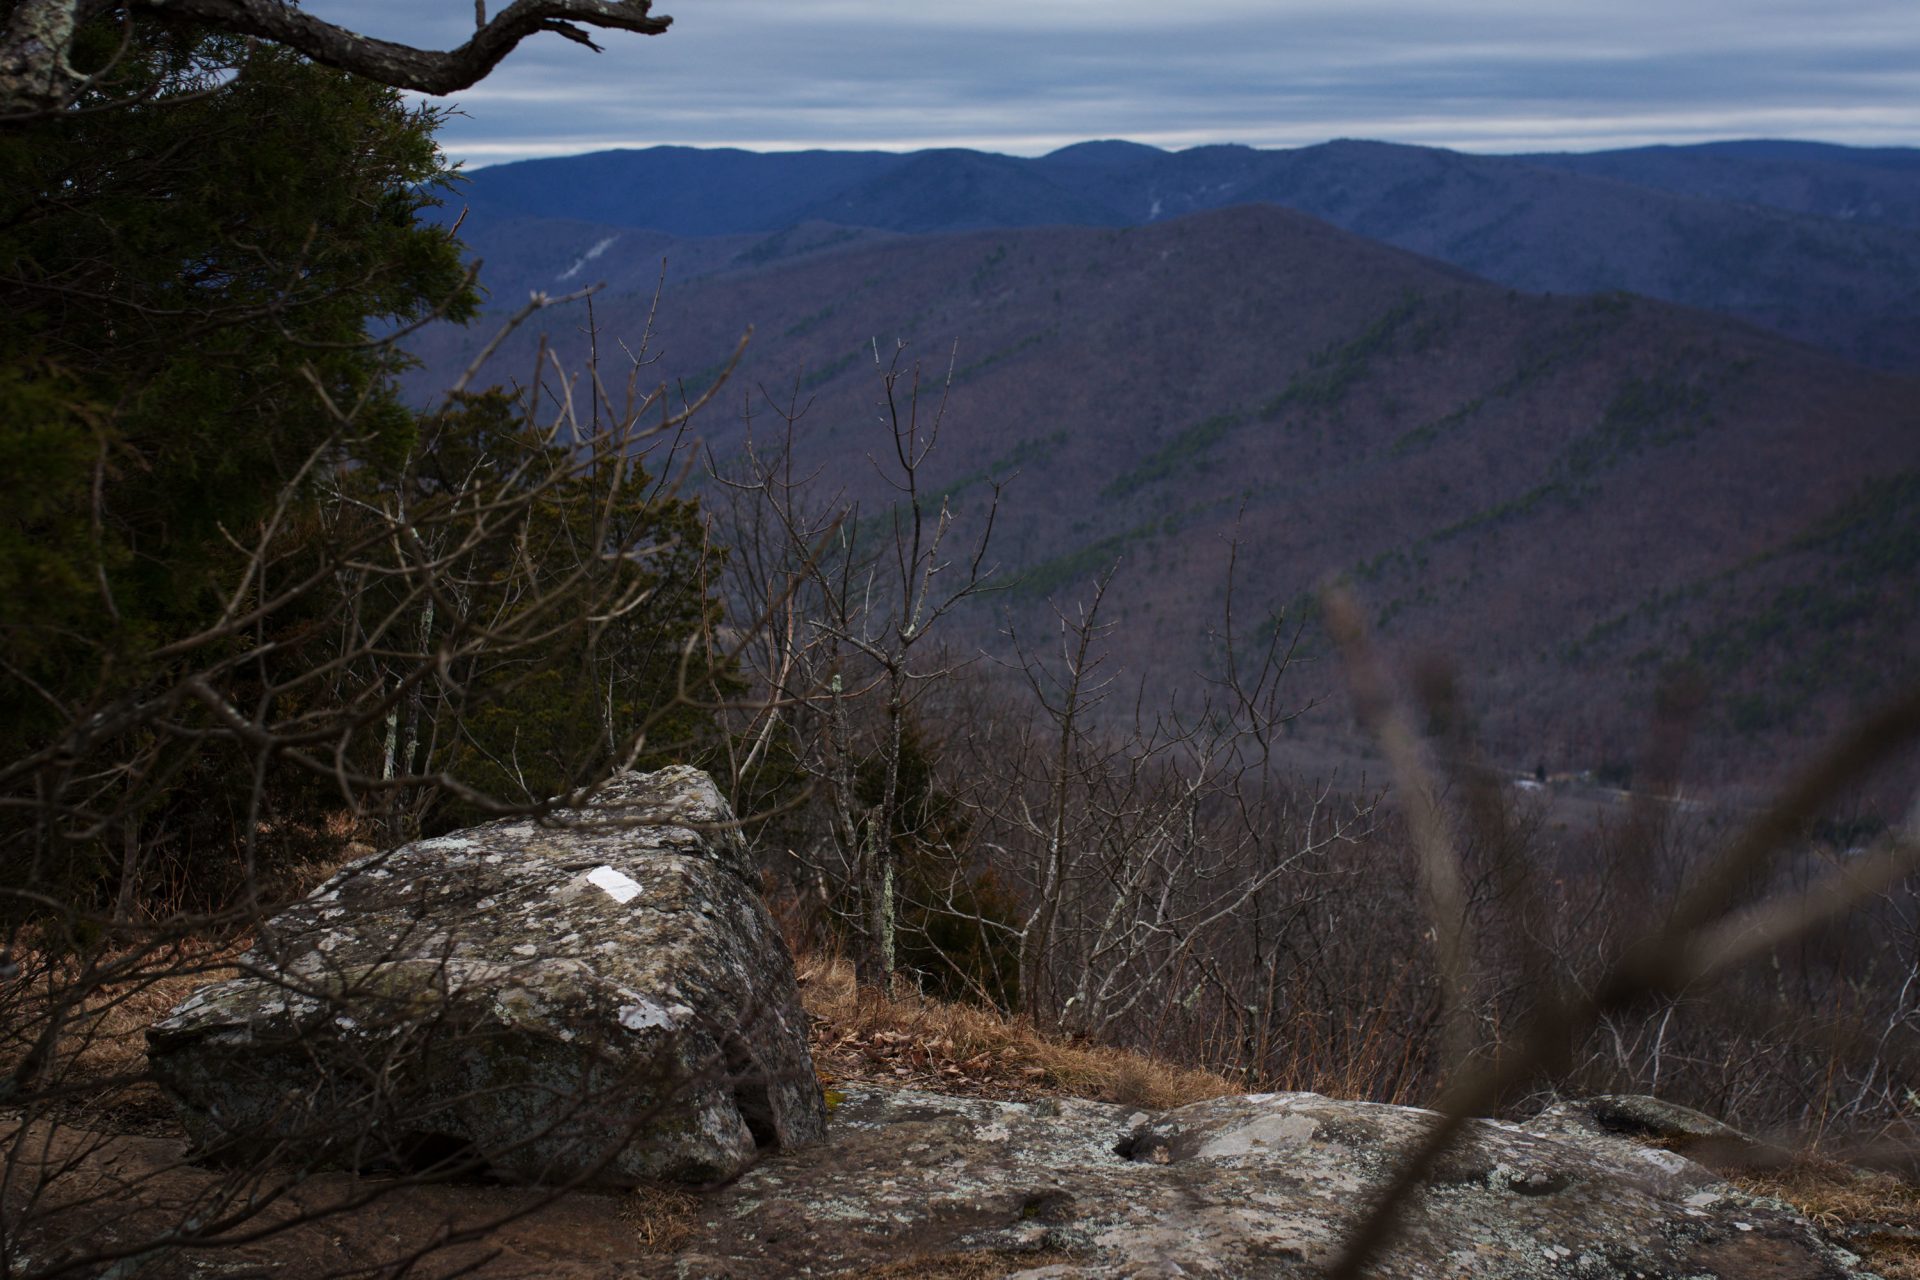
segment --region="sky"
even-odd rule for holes
[[[906,150],[951,145],[1033,156],[1087,138],[1124,138],[1173,149],[1216,142],[1290,148],[1348,136],[1488,152],[1591,149],[1744,137],[1796,138],[1875,146],[1920,146],[1920,0],[1068,0],[656,0],[654,13],[675,18],[664,36],[599,32],[600,55],[551,34],[530,38],[487,79],[449,100],[461,112],[441,129],[442,146],[469,167],[514,159],[666,144],[775,150],[810,148]],[[373,35],[447,49],[472,32],[471,0],[304,0],[307,11]]]

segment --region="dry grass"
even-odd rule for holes
[[[693,1234],[698,1224],[700,1197],[687,1189],[659,1184],[649,1184],[637,1188],[629,1195],[621,1211],[621,1216],[633,1224],[636,1238],[643,1250],[654,1253],[671,1253],[677,1251]]]
[[[1898,1176],[1833,1161],[1807,1158],[1777,1169],[1730,1176],[1730,1180],[1747,1192],[1777,1198],[1797,1208],[1864,1257],[1870,1269],[1889,1280],[1920,1280],[1920,1186]]]
[[[233,961],[249,942],[245,938],[216,943],[192,938],[154,949],[96,953],[85,970],[78,962],[35,952],[17,952],[21,975],[0,987],[0,1012],[8,1032],[0,1042],[0,1070],[15,1071],[34,1050],[51,1016],[60,1018],[58,1047],[38,1078],[70,1107],[118,1116],[117,1130],[145,1131],[153,1119],[171,1114],[156,1087],[146,1081],[146,1029],[204,984],[234,975]]]
[[[153,941],[124,945],[105,944],[79,953],[43,938],[31,938],[11,952],[19,973],[0,985],[0,1072],[10,1072],[33,1050],[51,1015],[61,1019],[58,1049],[42,1079],[80,1106],[135,1117],[171,1113],[155,1087],[146,1082],[146,1030],[203,985],[238,975],[234,962],[254,941],[251,929],[225,927],[216,934],[171,937],[156,927]],[[264,892],[266,901],[296,901],[334,874],[348,859],[372,851],[372,846],[354,842],[344,815],[328,822],[325,834],[335,838],[327,857],[283,868]]]
[[[1071,1261],[1071,1255],[1057,1252],[1018,1253],[1001,1250],[948,1254],[903,1260],[864,1270],[854,1273],[854,1280],[1000,1280],[1013,1270],[1025,1270]]]
[[[1068,1095],[1151,1109],[1162,1109],[1242,1091],[1224,1077],[1208,1071],[1174,1065],[1124,1050],[1070,1042],[1043,1034],[1026,1021],[986,1008],[902,993],[890,998],[857,988],[851,966],[835,958],[813,954],[798,962],[802,1000],[813,1021],[812,1048],[823,1080],[874,1080],[984,1096],[1023,1098],[1045,1095]]]

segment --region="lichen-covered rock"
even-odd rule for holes
[[[276,1148],[310,1162],[363,1167],[468,1159],[513,1180],[624,1185],[646,1177],[702,1182],[733,1175],[765,1149],[803,1144],[823,1134],[825,1117],[788,954],[760,900],[753,865],[710,778],[692,768],[617,777],[592,810],[490,824],[358,860],[266,925],[240,965],[248,976],[204,987],[148,1031],[151,1072],[173,1096],[192,1137],[207,1154],[251,1157]]]
[[[1702,1112],[1649,1095],[1608,1094],[1553,1103],[1527,1122],[1528,1128],[1539,1133],[1657,1144],[1722,1171],[1777,1163],[1785,1154]]]
[[[1013,1103],[848,1086],[826,1144],[769,1160],[708,1200],[699,1234],[652,1274],[685,1278],[832,1275],[910,1258],[1033,1256],[1032,1264],[1002,1263],[1004,1273],[1031,1280],[1106,1277],[1307,1277],[1323,1273],[1357,1220],[1433,1117],[1429,1112],[1297,1093],[1217,1098],[1155,1116],[1088,1101]],[[1747,1196],[1685,1157],[1608,1138],[1590,1141],[1477,1120],[1406,1207],[1400,1232],[1367,1272],[1381,1280],[1601,1278],[1828,1280],[1864,1276],[1857,1260],[1780,1203]]]
[[[1676,1144],[1705,1141],[1752,1144],[1753,1138],[1707,1114],[1649,1095],[1605,1094],[1554,1103],[1529,1122],[1529,1127],[1544,1132],[1603,1132]]]

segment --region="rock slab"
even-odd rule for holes
[[[708,1200],[697,1236],[649,1275],[693,1279],[851,1274],[919,1258],[932,1274],[1017,1276],[1025,1280],[1186,1277],[1246,1280],[1323,1276],[1366,1207],[1433,1117],[1428,1111],[1296,1093],[1223,1097],[1152,1115],[1087,1101],[1002,1102],[849,1085],[825,1144],[768,1160]],[[1403,1211],[1403,1227],[1367,1272],[1376,1280],[1707,1280],[1840,1280],[1867,1276],[1858,1259],[1781,1203],[1749,1196],[1685,1157],[1604,1134],[1574,1135],[1477,1120]]]
[[[267,925],[240,964],[245,976],[204,987],[148,1031],[150,1064],[203,1154],[250,1160],[269,1153],[324,1166],[413,1169],[447,1163],[526,1183],[622,1186],[653,1178],[701,1184],[730,1177],[769,1151],[802,1145],[824,1134],[826,1113],[809,1054],[791,959],[759,897],[756,872],[724,799],[704,772],[680,767],[614,778],[589,810],[489,824],[357,860]]]

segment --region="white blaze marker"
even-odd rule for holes
[[[619,904],[625,904],[641,892],[641,884],[607,864],[592,869],[587,875],[588,881],[603,890]]]

